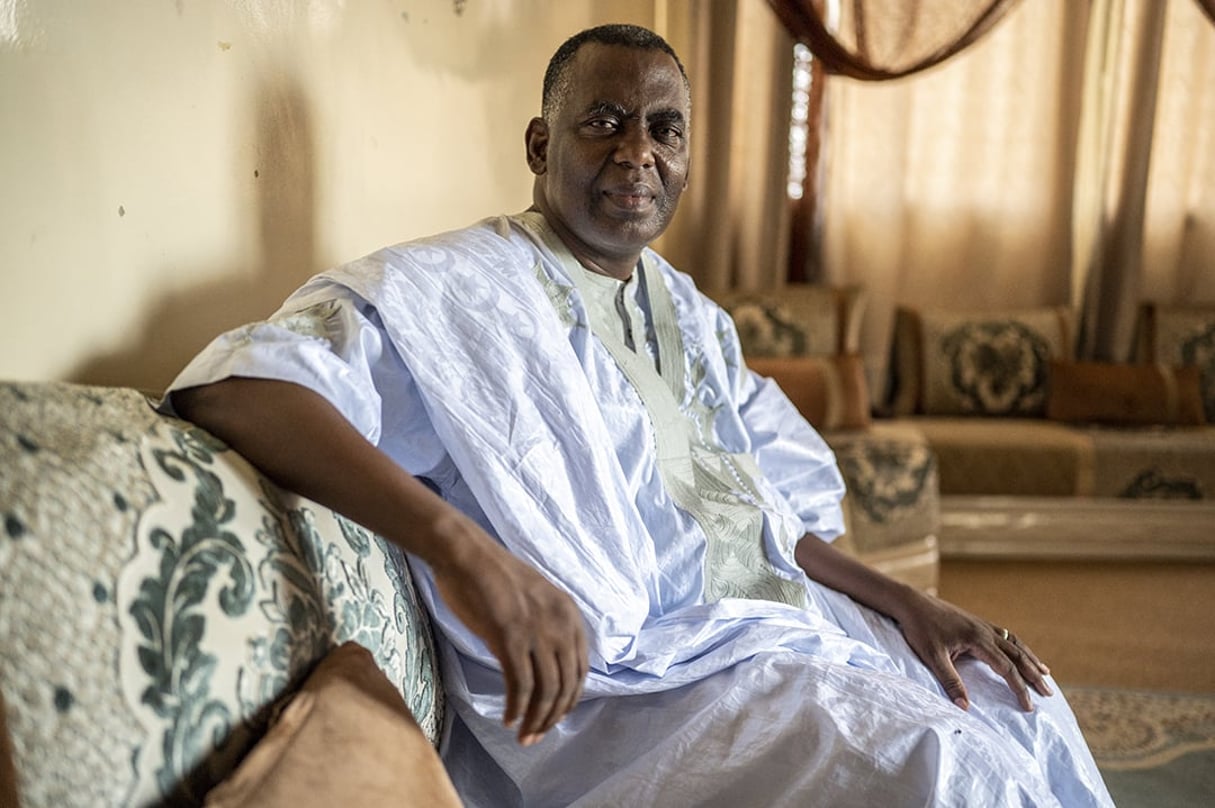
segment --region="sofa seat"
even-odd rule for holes
[[[1130,499],[1215,499],[1215,427],[1173,428],[1076,426],[1042,419],[1018,418],[908,416],[895,420],[921,430],[938,458],[941,495],[982,495],[1062,497],[1112,497]]]
[[[937,458],[941,497],[940,549],[944,557],[972,556],[1105,558],[1215,559],[1215,427],[1109,427],[1068,424],[1033,418],[906,416],[892,420],[920,430]]]
[[[0,701],[23,806],[199,805],[213,785],[228,777],[286,699],[333,648],[351,640],[369,650],[431,743],[437,743],[444,707],[429,620],[419,605],[405,556],[381,539],[315,503],[279,491],[227,446],[188,423],[158,414],[147,397],[134,390],[53,383],[0,383],[0,623]]]

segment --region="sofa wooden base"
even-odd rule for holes
[[[976,558],[1040,559],[1165,560],[1215,561],[1215,501],[1167,500],[1154,501],[1059,497],[954,496],[942,496],[939,541],[941,557],[953,559]]]

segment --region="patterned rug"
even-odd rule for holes
[[[1131,690],[1071,687],[1065,690],[1117,806],[1121,808],[1165,808],[1215,805],[1215,694],[1176,694]]]

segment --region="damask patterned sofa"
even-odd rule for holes
[[[438,739],[444,707],[429,624],[417,600],[405,558],[373,534],[319,506],[276,490],[236,454],[190,424],[155,413],[150,400],[135,390],[50,383],[0,384],[0,510],[4,525],[0,542],[0,757],[4,758],[6,726],[22,806],[195,805],[236,766],[292,691],[340,644],[353,640],[370,651],[432,745]],[[12,779],[0,759],[0,804],[11,798]]]
[[[951,556],[1043,558],[1215,559],[1215,306],[1141,306],[1136,355],[1130,364],[1074,361],[1075,317],[1067,307],[973,312],[938,309],[898,310],[891,361],[892,383],[887,415],[922,431],[938,460],[941,495],[941,550]]]
[[[292,693],[309,686],[342,644],[353,641],[369,650],[430,744],[437,743],[444,707],[431,631],[402,554],[359,526],[314,503],[278,490],[234,452],[191,424],[156,413],[153,399],[135,390],[54,383],[0,383],[0,662],[0,807],[15,783],[22,807],[200,805],[225,789],[237,797],[207,803],[222,806],[267,803],[247,798],[250,762],[277,758],[259,738],[288,724]],[[935,587],[935,466],[923,443],[894,432],[876,440],[839,435],[836,450],[851,485],[847,546],[919,586]]]

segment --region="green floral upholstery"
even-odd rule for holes
[[[376,536],[322,507],[276,489],[226,446],[188,423],[157,414],[147,398],[134,390],[54,384],[0,384],[0,436],[4,470],[0,482],[0,680],[24,806],[200,804],[208,788],[229,773],[263,729],[274,707],[333,646],[352,639],[370,649],[432,741],[436,742],[444,711],[429,623],[418,603],[405,557]]]

